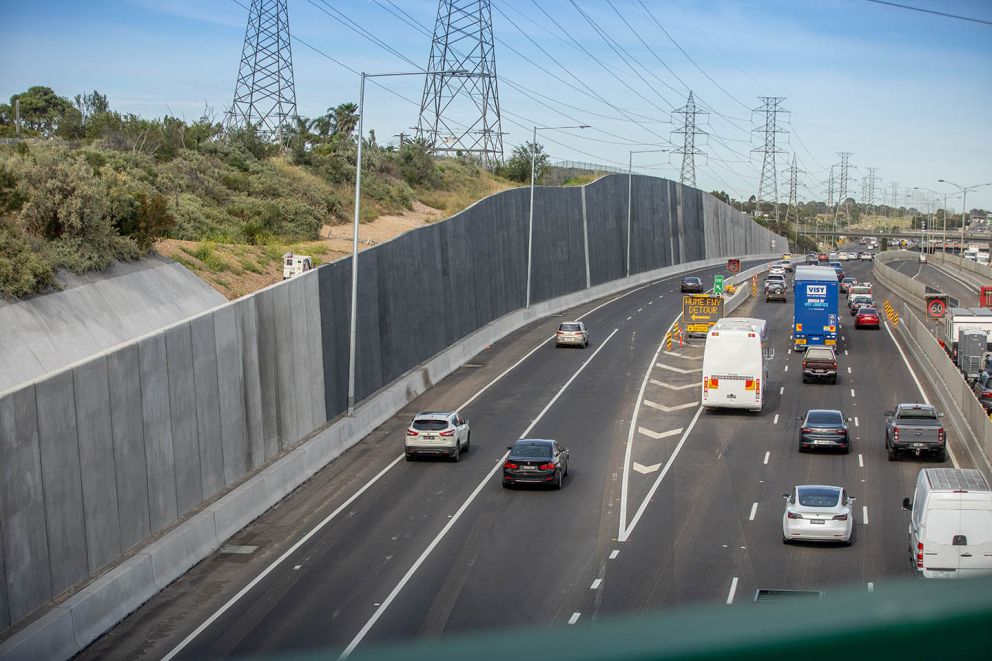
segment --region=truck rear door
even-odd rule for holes
[[[958,501],[938,501],[933,508],[928,511],[924,522],[923,549],[923,575],[927,578],[957,578],[959,565],[959,550],[954,544],[955,536],[959,534],[961,518],[961,512]]]
[[[988,505],[980,509],[971,509],[966,502],[960,511],[960,531],[955,548],[958,554],[958,572],[961,578],[965,578],[987,574],[992,574],[992,510],[988,509]]]

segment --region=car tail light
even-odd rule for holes
[[[923,559],[924,551],[923,553],[924,546],[923,542],[918,542],[917,546],[916,561],[916,567],[922,570],[923,566]]]
[[[454,436],[455,432],[454,430],[444,430],[446,431],[441,431],[439,435],[441,436],[448,437]]]
[[[833,369],[837,369],[838,365],[836,361],[837,360],[833,361],[832,366]]]
[[[419,435],[417,431],[411,428],[408,428],[406,432],[407,437],[408,436],[417,436]]]
[[[806,369],[807,365],[807,363],[806,359],[803,359],[802,364],[802,368],[805,369]]]
[[[760,379],[756,379],[755,382],[755,390],[756,398],[760,399],[761,388],[760,383]]]
[[[836,429],[835,428],[834,433],[839,434],[845,434],[847,430],[843,429]]]
[[[565,334],[565,332],[560,330],[556,332],[556,335],[561,335]]]
[[[938,431],[938,442],[940,443],[944,443],[945,439],[945,432],[944,428],[940,428]]]
[[[709,382],[709,387],[714,389],[718,388],[719,383],[719,379],[716,377],[710,377]]]
[[[893,428],[893,438],[894,442],[899,440],[900,431],[898,427],[897,426]]]
[[[515,470],[515,469],[519,468],[519,465],[510,461],[506,461],[503,466],[506,469]]]
[[[554,470],[555,468],[555,464],[553,463],[546,463],[539,466],[540,471],[541,470]]]
[[[755,386],[755,380],[753,379],[746,379],[745,382],[745,389],[748,390],[753,390]]]
[[[833,520],[844,521],[848,520],[848,514],[844,513],[846,514],[839,514],[832,517]]]
[[[787,512],[787,517],[790,519],[802,519],[804,518],[802,514],[796,512],[790,511]]]

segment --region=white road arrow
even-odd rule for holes
[[[653,439],[657,440],[678,435],[683,431],[683,428],[679,428],[672,430],[658,433],[650,430],[644,427],[638,427],[638,432]]]
[[[683,390],[691,388],[698,388],[701,386],[701,382],[696,382],[683,385],[673,385],[659,381],[654,379],[650,379],[651,384],[667,388],[673,390]]]
[[[646,406],[666,412],[671,412],[694,407],[698,405],[698,401],[695,401],[670,407],[644,399],[643,402]]]
[[[636,472],[643,474],[647,474],[655,472],[659,470],[663,463],[660,463],[648,466],[643,465],[637,462],[633,462],[632,467]]]
[[[661,363],[656,363],[656,366],[664,369],[683,374],[688,374],[696,372],[701,372],[702,368],[683,369]]]

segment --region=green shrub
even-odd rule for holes
[[[11,298],[19,298],[57,286],[52,265],[45,253],[43,244],[32,242],[29,236],[13,220],[0,220],[0,296]]]

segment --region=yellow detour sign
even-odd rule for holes
[[[687,333],[708,333],[709,329],[716,321],[724,316],[724,300],[722,296],[697,295],[683,295],[683,323]]]

